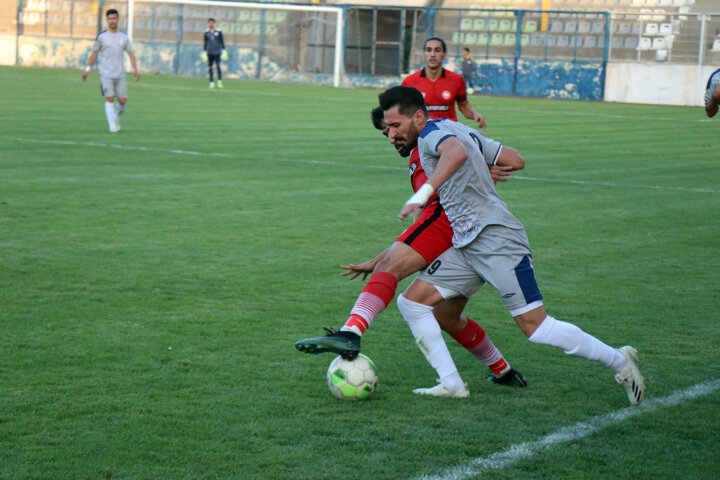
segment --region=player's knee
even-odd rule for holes
[[[460,316],[456,315],[451,315],[446,312],[439,312],[435,309],[434,314],[436,319],[442,330],[451,335],[454,335],[459,332],[462,331],[467,324],[467,321]]]
[[[374,273],[381,272],[386,272],[392,274],[399,281],[419,271],[427,265],[424,259],[418,254],[400,254],[392,251],[377,263],[374,269]]]
[[[399,281],[403,279],[409,275],[409,273],[405,273],[406,269],[402,267],[399,263],[395,261],[391,258],[386,257],[379,261],[373,270],[373,273],[383,272],[388,273],[392,275]]]
[[[547,326],[551,325],[555,320],[547,314],[543,308],[539,307],[527,312],[513,316],[518,326],[525,335],[530,338],[540,326],[546,321],[548,321]]]
[[[432,307],[427,306],[420,303],[409,300],[402,294],[398,296],[397,301],[398,308],[406,322],[410,323],[415,319],[423,316],[427,311],[432,311]]]

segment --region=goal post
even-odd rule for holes
[[[173,62],[176,73],[185,73],[189,62],[194,72],[204,71],[198,56],[192,56],[192,52],[199,53],[202,48],[202,34],[207,26],[207,17],[216,18],[216,25],[223,31],[226,47],[231,54],[231,60],[224,66],[230,75],[234,73],[242,78],[268,79],[262,72],[291,82],[294,77],[304,82],[311,77],[331,79],[333,87],[340,87],[343,81],[344,64],[345,8],[336,6],[314,6],[290,4],[187,0],[127,0],[127,33],[133,42],[151,45],[161,45],[176,44]]]

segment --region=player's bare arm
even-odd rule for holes
[[[396,240],[390,247],[372,260],[363,264],[357,265],[342,266],[340,267],[349,270],[342,275],[351,275],[351,280],[363,273],[364,280],[369,272],[386,272],[392,274],[399,281],[413,274],[427,266],[427,262],[420,254],[407,244]]]
[[[492,179],[496,183],[499,181],[504,182],[508,181],[512,171],[520,170],[524,168],[525,164],[524,159],[517,150],[511,147],[503,146],[495,164],[489,167]]]
[[[509,181],[511,174],[513,170],[510,166],[488,165],[491,177],[494,183],[497,184],[497,182],[505,182]]]
[[[517,150],[511,147],[503,146],[501,151],[497,158],[496,165],[502,166],[506,166],[511,167],[511,171],[520,170],[524,169],[525,165],[524,159]]]
[[[363,280],[367,279],[367,275],[373,271],[377,263],[381,261],[390,250],[392,247],[388,247],[380,254],[371,260],[358,264],[340,265],[340,268],[345,270],[340,276],[350,276],[350,280],[356,279],[359,275],[363,275]]]
[[[437,167],[435,171],[425,184],[431,187],[432,191],[435,191],[462,167],[469,157],[467,152],[457,138],[453,137],[449,137],[442,142],[438,147],[439,158]],[[413,202],[411,198],[402,209],[398,217],[401,221],[409,214],[422,207],[422,204]]]
[[[478,123],[478,128],[485,128],[486,124],[485,117],[482,115],[476,112],[470,104],[468,100],[457,103],[458,108],[465,117]]]
[[[137,83],[140,79],[140,74],[139,74],[136,62],[136,58],[133,52],[128,52],[128,54],[134,74]]]
[[[428,183],[436,190],[459,170],[469,157],[468,153],[460,142],[456,137],[448,137],[439,145],[437,149],[439,156],[438,164],[436,170],[428,180]]]
[[[706,112],[707,116],[711,118],[716,115],[720,107],[720,84],[711,98],[711,100],[705,107]]]
[[[97,58],[98,54],[96,51],[92,51],[90,55],[87,65],[82,76],[82,80],[85,82],[87,79],[90,70],[94,64]]]

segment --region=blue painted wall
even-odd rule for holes
[[[475,93],[493,95],[502,95],[581,100],[603,100],[603,62],[582,62],[529,60],[519,59],[517,63],[517,73],[514,59],[496,59],[494,60],[476,60],[473,79]],[[460,72],[458,63],[450,60],[445,67]]]

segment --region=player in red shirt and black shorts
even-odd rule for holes
[[[395,240],[404,243],[420,254],[428,265],[451,245],[453,232],[448,219],[439,201],[439,198],[436,191],[427,202],[420,217]],[[417,148],[413,149],[409,158],[409,167],[412,186],[414,193],[427,182],[427,176],[421,165]]]
[[[455,106],[456,102],[459,111],[467,118],[478,123],[478,128],[484,128],[486,124],[485,118],[474,110],[467,98],[465,81],[462,76],[442,67],[442,63],[447,57],[447,50],[445,42],[440,37],[430,37],[425,43],[424,47],[425,67],[419,71],[410,75],[403,80],[402,85],[416,88],[422,93],[431,119],[445,118],[458,121]]]

